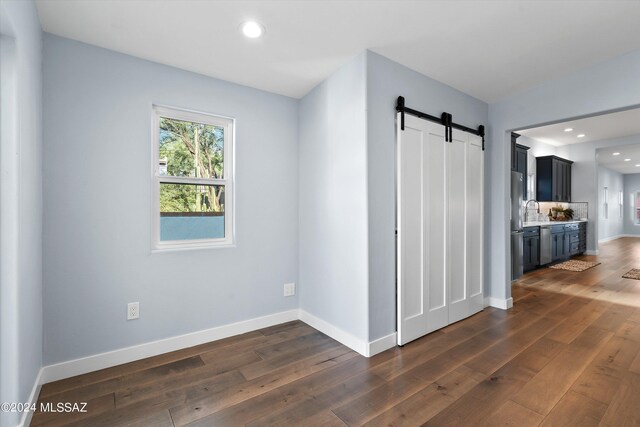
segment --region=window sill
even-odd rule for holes
[[[237,247],[235,243],[230,243],[228,244],[213,244],[191,245],[185,245],[181,246],[169,247],[154,248],[151,250],[151,254],[156,254],[172,252],[192,251],[197,250],[223,249],[233,248]]]

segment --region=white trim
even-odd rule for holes
[[[594,256],[599,255],[599,250],[587,250],[586,252],[585,250],[585,255],[589,255]]]
[[[35,380],[34,385],[27,401],[32,404],[37,402],[43,382],[42,380],[43,374],[43,368],[41,368]],[[33,415],[33,411],[24,412],[19,423],[17,427],[27,427],[30,425]]]
[[[598,243],[603,243],[615,240],[626,236],[623,234],[618,235],[609,237],[608,237],[601,239],[598,240]]]
[[[503,299],[491,297],[485,297],[484,301],[485,307],[494,307],[500,309],[505,310],[509,309],[513,307],[513,299],[511,298]]]
[[[640,237],[640,235],[630,234],[621,234],[614,236],[605,238],[598,240],[598,243],[604,243],[626,237]]]
[[[130,362],[205,343],[295,320],[300,320],[364,356],[369,357],[396,346],[397,338],[396,332],[370,342],[366,342],[335,326],[303,310],[294,309],[261,317],[155,341],[124,348],[50,365],[43,367],[40,371],[28,402],[33,402],[38,396],[41,384],[59,380]],[[29,425],[23,420],[22,425]]]
[[[299,319],[314,328],[364,356],[369,358],[369,343],[362,340],[339,328],[303,310],[299,310]]]
[[[394,347],[397,345],[397,332],[393,333],[375,340],[368,343],[367,357],[370,357]]]
[[[98,370],[165,353],[217,340],[271,326],[298,319],[298,311],[296,309],[238,322],[208,329],[155,341],[133,346],[46,366],[42,370],[41,382],[46,383]]]

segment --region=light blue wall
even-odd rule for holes
[[[300,234],[299,243],[300,265],[300,308],[363,341],[368,341],[368,304],[367,177],[366,102],[366,54],[362,53],[342,67],[326,80],[315,88],[300,101],[299,122],[299,202]]]
[[[367,123],[368,151],[367,155],[368,171],[369,259],[369,283],[370,341],[393,333],[396,329],[395,238],[395,142],[396,135],[395,118],[396,98],[401,95],[405,97],[407,106],[436,116],[445,111],[452,114],[455,122],[475,128],[479,125],[488,125],[488,104],[372,52],[367,52]]]
[[[624,220],[624,234],[640,236],[640,225],[636,224],[635,219],[635,204],[637,195],[640,190],[640,173],[638,174],[625,174],[624,177],[625,211]]]
[[[534,139],[528,137],[524,135],[522,135],[517,139],[517,143],[525,146],[529,147],[528,154],[530,154],[533,158],[551,155],[556,155],[557,151],[557,147]]]
[[[624,182],[622,174],[607,168],[599,164],[597,168],[598,180],[598,186],[596,190],[597,196],[597,204],[596,209],[598,213],[598,241],[602,240],[612,238],[623,234],[624,226],[623,218],[621,215],[619,203],[619,193],[623,190]],[[603,206],[604,202],[604,187],[608,188],[607,194],[608,212],[607,218],[605,218]]]
[[[46,211],[44,229],[45,310],[45,364],[50,364],[292,309],[299,307],[297,297],[283,297],[283,283],[297,282],[298,199],[297,100],[233,84],[50,35],[44,35],[44,128],[46,137],[44,173]],[[236,117],[235,180],[236,247],[151,254],[151,108],[153,103]],[[126,303],[140,301],[141,318],[126,322]]]
[[[597,155],[598,149],[633,144],[638,142],[638,135],[600,140],[583,143],[560,146],[557,151],[558,156],[569,159],[573,161],[572,170],[572,201],[588,202],[588,213],[589,221],[587,227],[587,242],[588,250],[598,251],[599,228],[600,224],[599,220],[602,210],[598,198],[601,194],[595,190],[603,187],[599,182]]]
[[[537,168],[537,162],[536,157],[539,157],[557,154],[557,147],[531,138],[524,135],[522,135],[517,139],[517,143],[530,148],[527,151],[527,174],[535,176]],[[536,199],[535,185],[537,184],[535,178],[532,182],[530,179],[526,185],[534,190],[532,194],[526,194],[525,197],[530,200]]]
[[[490,268],[489,272],[490,294],[495,298],[506,299],[511,297],[510,281],[509,242],[509,194],[508,189],[510,165],[510,148],[508,136],[509,131],[589,116],[599,113],[629,108],[640,104],[640,85],[637,80],[640,73],[640,51],[634,51],[569,75],[546,82],[490,105],[489,110],[490,129],[486,155],[488,157],[487,174],[488,206],[491,206],[491,215],[486,215],[487,246],[490,250]],[[595,237],[593,226],[590,222],[588,233]],[[573,192],[577,191],[574,178]],[[582,199],[581,194],[577,194],[578,198]],[[595,244],[589,243],[591,248]]]
[[[42,108],[42,35],[34,1],[3,0],[0,4],[0,31],[2,39],[2,147],[1,151],[2,175],[0,182],[0,248],[0,402],[27,402],[42,364]],[[22,414],[1,412],[0,424],[10,426],[18,423]]]

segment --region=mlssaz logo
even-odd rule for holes
[[[69,402],[60,402],[56,403],[50,402],[41,402],[40,406],[40,412],[57,413],[55,412],[67,413],[76,412],[85,413],[87,412],[86,408],[87,404],[86,402],[75,403]]]

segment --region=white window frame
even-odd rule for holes
[[[234,246],[235,223],[234,208],[235,197],[234,188],[234,165],[235,119],[228,117],[164,106],[152,105],[152,166],[151,170],[152,180],[152,252],[171,250],[198,249]],[[225,187],[225,210],[224,214],[225,228],[225,237],[213,239],[199,239],[160,241],[160,183],[207,185],[221,185]],[[186,177],[161,176],[159,172],[160,124],[161,117],[210,125],[224,128],[223,165],[223,178],[217,179]]]

